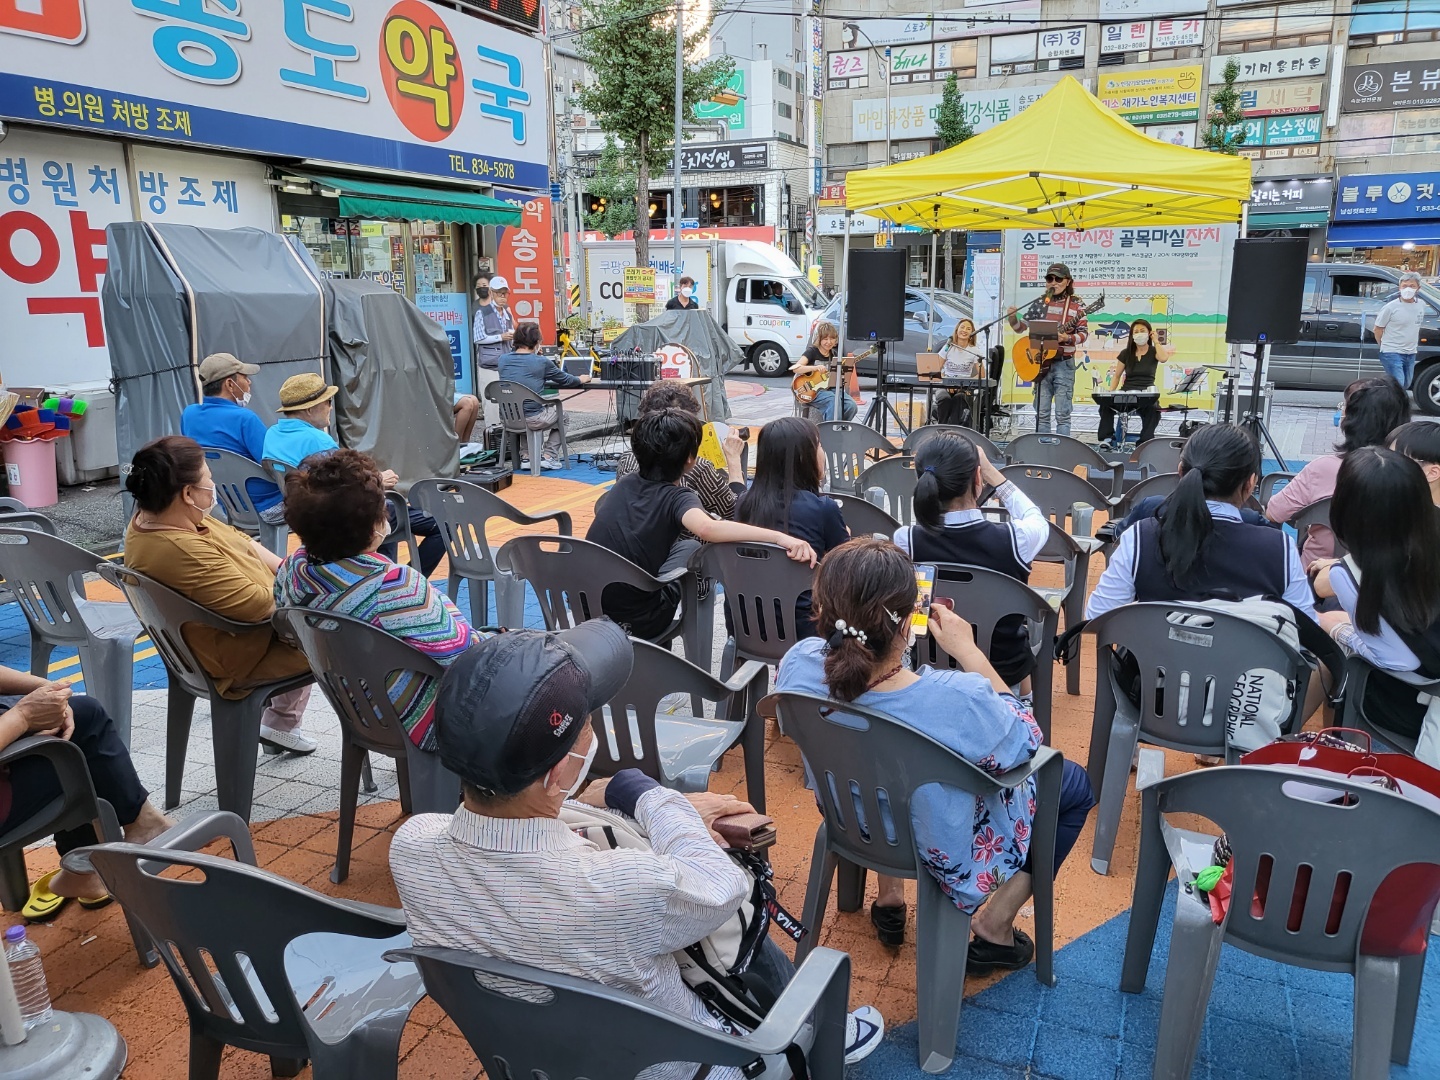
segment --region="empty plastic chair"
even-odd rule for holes
[[[20,500],[7,497],[0,497],[0,527],[27,528],[56,535],[58,534],[50,518],[43,514],[28,510]],[[18,599],[10,585],[0,575],[0,605],[18,603]],[[29,628],[32,658],[45,645],[32,627]]]
[[[204,453],[214,481],[216,493],[228,521],[236,528],[259,540],[262,545],[283,559],[287,553],[288,529],[287,524],[270,525],[262,519],[247,487],[247,481],[256,481],[268,486],[276,482],[273,473],[262,465],[234,452],[218,448],[206,447]]]
[[[8,527],[9,518],[0,516],[0,569],[25,615],[31,631],[31,674],[48,679],[50,657],[55,647],[76,647],[87,692],[110,714],[126,747],[130,746],[135,641],[143,629],[129,603],[88,599],[85,592],[84,575],[95,572],[102,560],[92,552],[34,528]]]
[[[872,428],[854,421],[832,421],[819,424],[821,447],[827,458],[827,482],[829,490],[863,494],[855,485],[861,472],[875,462],[897,452],[895,445]]]
[[[881,536],[886,539],[892,539],[895,531],[901,527],[900,523],[882,508],[860,496],[838,492],[826,492],[825,496],[836,502],[840,507],[843,519],[852,537],[871,536]]]
[[[1182,453],[1186,442],[1183,438],[1156,437],[1140,444],[1132,454],[1130,461],[1147,475],[1178,472]]]
[[[470,615],[472,626],[489,625],[489,586],[494,583],[496,623],[509,627],[521,627],[524,621],[524,583],[508,572],[498,570],[486,532],[493,520],[527,527],[553,522],[554,531],[566,537],[572,534],[571,516],[564,511],[529,515],[478,484],[458,479],[431,478],[416,482],[409,491],[410,502],[435,519],[446,544],[449,571],[447,590],[452,602],[457,598],[461,580],[469,581]]]
[[[854,912],[863,901],[865,871],[917,880],[916,950],[920,1065],[927,1073],[944,1072],[954,1058],[970,931],[970,916],[950,900],[917,855],[911,820],[911,799],[926,784],[942,784],[981,796],[1016,787],[1036,775],[1037,806],[1030,849],[1034,886],[1036,976],[1042,984],[1053,985],[1053,876],[1062,756],[1042,746],[1030,762],[1001,776],[992,776],[929,737],[880,712],[849,703],[789,692],[770,695],[761,706],[762,712],[777,716],[783,732],[796,742],[815,781],[823,818],[817,831],[802,922],[809,930],[797,947],[797,960],[803,960],[815,945],[837,868],[842,869],[837,908]]]
[[[899,521],[902,526],[914,524],[913,505],[914,493],[918,478],[916,474],[914,457],[908,454],[892,456],[865,469],[856,482],[858,493],[886,509],[889,515]],[[882,493],[884,502],[879,501]]]
[[[1262,508],[1266,506],[1274,493],[1284,487],[1296,477],[1295,473],[1277,471],[1262,476],[1253,496]]]
[[[504,432],[500,464],[504,465],[507,457],[513,470],[518,472],[521,467],[520,447],[523,440],[527,444],[531,475],[537,476],[541,474],[542,455],[548,429],[530,429],[527,425],[524,407],[526,403],[537,403],[541,408],[554,407],[557,411],[556,427],[560,433],[562,462],[568,468],[569,456],[563,405],[558,398],[545,398],[522,384],[505,380],[497,380],[484,388],[485,398],[498,406]]]
[[[420,565],[418,550],[411,527],[409,515],[409,503],[405,496],[394,490],[387,490],[384,494],[388,514],[393,516],[395,523],[386,536],[381,547],[396,545],[396,559],[398,563],[399,545],[404,544],[406,551],[406,562],[419,571]]]
[[[1145,474],[1140,468],[1126,468],[1124,463],[1113,464],[1088,445],[1070,436],[1031,432],[1020,436],[1007,445],[1007,456],[1013,464],[1047,466],[1073,473],[1076,468],[1084,468],[1086,480],[1098,487],[1108,491],[1111,498],[1118,499],[1127,487],[1132,486],[1144,478]]]
[[[1117,502],[1109,513],[1109,520],[1115,521],[1128,516],[1137,504],[1147,498],[1158,496],[1163,498],[1168,496],[1178,487],[1180,476],[1178,472],[1163,472],[1150,475],[1132,488]]]
[[[904,439],[901,449],[906,453],[915,454],[924,443],[942,434],[954,434],[963,436],[971,440],[994,465],[1001,466],[1006,463],[1005,454],[986,436],[971,428],[961,425],[926,424],[914,428]]]
[[[1338,539],[1330,528],[1330,517],[1331,497],[1325,497],[1305,507],[1289,520],[1288,524],[1296,530],[1298,537],[1298,543],[1302,550],[1312,530],[1323,530],[1330,538],[1334,548],[1333,557],[1340,558],[1347,554],[1348,550]]]

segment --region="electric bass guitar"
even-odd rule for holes
[[[1063,350],[1057,339],[1031,339],[1027,333],[1017,339],[1013,352],[1016,374],[1022,380],[1033,383],[1043,378],[1050,368],[1062,356]],[[1103,292],[1096,300],[1082,309],[1086,317],[1096,313],[1103,308],[1106,298]],[[1059,328],[1060,333],[1073,334],[1079,320],[1078,314]]]
[[[832,358],[825,369],[800,374],[793,377],[791,389],[800,405],[809,405],[833,378],[838,378],[838,372],[842,367],[851,372],[856,362],[878,351],[878,346],[873,345],[857,355],[843,357],[837,356]]]

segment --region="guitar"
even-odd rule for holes
[[[1013,354],[1015,369],[1018,377],[1027,382],[1035,382],[1043,378],[1055,361],[1061,357],[1062,349],[1058,341],[1044,338],[1033,343],[1027,333],[1016,340]],[[1106,298],[1103,292],[1096,300],[1082,309],[1086,317],[1096,313],[1103,308]],[[1078,315],[1060,328],[1060,333],[1073,334],[1079,318]]]
[[[878,351],[878,346],[872,345],[864,351],[853,356],[832,358],[826,370],[808,372],[794,376],[791,387],[793,393],[800,404],[805,405],[811,404],[820,391],[824,389],[841,368],[852,370],[856,362]]]

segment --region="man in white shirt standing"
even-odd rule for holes
[[[1387,373],[1408,390],[1413,378],[1420,332],[1427,307],[1417,299],[1420,285],[1419,276],[1411,272],[1401,274],[1399,286],[1399,297],[1386,304],[1377,316],[1374,329],[1379,345],[1379,360]]]
[[[498,368],[500,356],[511,350],[515,327],[513,315],[508,306],[509,282],[504,276],[497,275],[477,281],[476,294],[478,306],[473,320],[472,333],[476,359],[477,393],[482,406],[485,427],[499,424],[499,406],[485,398],[485,388],[499,379]]]
[[[603,805],[636,819],[654,850],[601,849],[559,821],[561,807],[583,784],[598,743],[588,717],[626,684],[633,664],[633,647],[618,624],[595,619],[566,632],[509,631],[472,647],[445,671],[436,702],[435,722],[440,760],[462,779],[463,804],[451,815],[416,815],[399,828],[390,849],[390,865],[415,944],[462,949],[627,990],[706,1027],[723,1027],[682,978],[674,953],[710,935],[734,916],[748,890],[748,880],[712,836],[710,827],[717,818],[750,810],[733,796],[704,793],[682,796],[632,768],[591,786],[586,802],[603,791]],[[868,1008],[853,1013],[847,1029],[847,1061],[859,1060],[878,1046],[884,1028],[878,1012]],[[783,953],[767,938],[749,970],[779,991],[794,972]],[[690,1080],[697,1067],[671,1063],[645,1070],[643,1080]],[[711,1069],[709,1080],[740,1080],[740,1069]]]

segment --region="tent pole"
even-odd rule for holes
[[[936,317],[936,279],[938,275],[938,204],[934,207],[935,219],[932,229],[932,255],[930,267],[930,317],[927,321],[927,352],[933,352],[933,324]]]
[[[844,356],[848,330],[847,309],[849,300],[848,293],[848,257],[850,249],[851,229],[853,212],[847,207],[845,213],[844,234],[842,250],[840,324],[840,340],[837,346],[842,357]],[[842,416],[841,389],[845,382],[842,371],[837,378],[837,385],[833,388],[831,421],[839,422]]]

